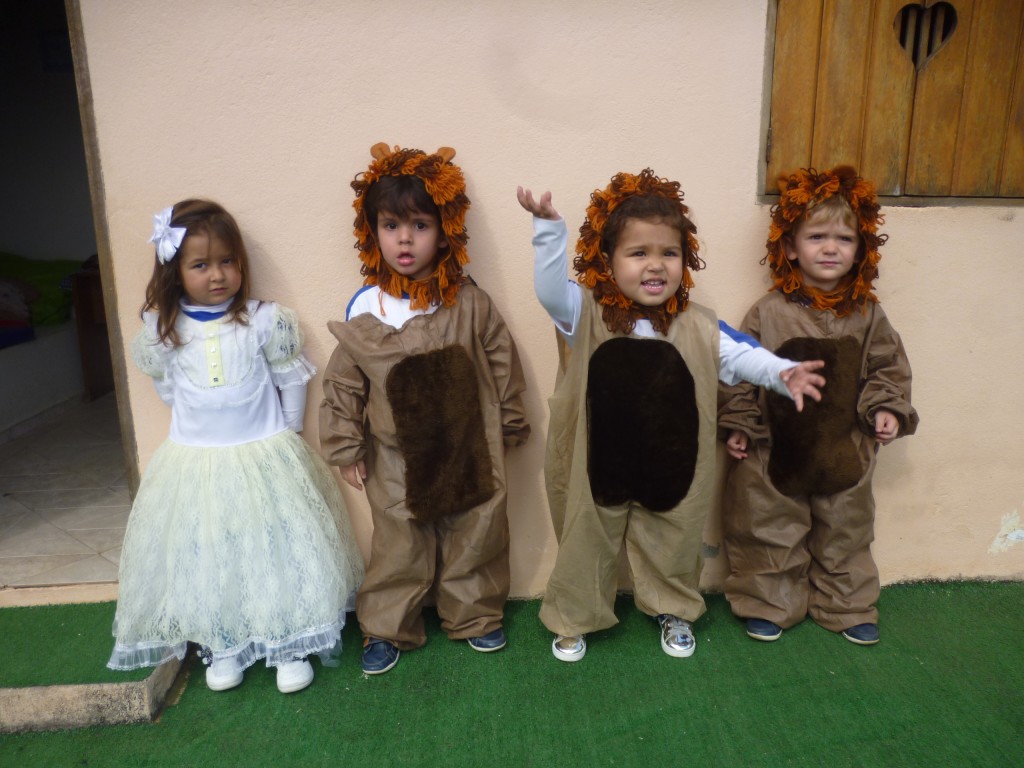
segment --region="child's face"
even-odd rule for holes
[[[433,215],[417,211],[406,217],[400,217],[385,211],[379,211],[377,225],[377,238],[383,259],[394,272],[415,281],[427,279],[434,271],[439,249],[448,247],[438,221]]]
[[[667,224],[643,219],[629,219],[622,228],[609,261],[612,275],[621,292],[628,298],[643,306],[654,307],[662,305],[676,294],[682,281],[683,271],[683,258],[682,235],[679,230]]]
[[[190,302],[196,305],[213,306],[221,303],[235,296],[241,288],[242,278],[240,266],[232,251],[222,239],[202,232],[187,236],[182,245],[179,257],[179,272],[184,290]]]
[[[796,261],[802,273],[804,284],[826,292],[834,290],[839,282],[852,268],[855,263],[860,243],[858,232],[839,217],[824,215],[816,217],[812,216],[798,226],[791,240],[785,242],[786,255],[792,261]]]

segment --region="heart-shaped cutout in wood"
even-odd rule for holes
[[[908,54],[919,72],[945,45],[957,29],[957,15],[955,7],[947,2],[939,2],[927,6],[922,2],[907,4],[897,14],[894,21],[894,28],[899,44]]]

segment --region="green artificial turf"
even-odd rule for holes
[[[44,685],[126,682],[144,680],[153,670],[138,670],[130,672],[116,672],[106,668],[114,640],[111,631],[115,608],[114,602],[92,604],[7,608],[0,610],[0,636],[3,640],[2,663],[0,667],[0,687],[20,687]]]
[[[435,766],[626,766],[775,767],[945,766],[997,768],[1022,764],[1020,738],[1024,712],[1024,583],[922,583],[885,588],[880,599],[882,643],[861,648],[806,621],[772,644],[749,640],[720,595],[708,596],[709,613],[695,624],[699,648],[691,659],[671,659],[660,650],[656,625],[624,598],[618,602],[619,626],[590,636],[587,657],[575,665],[559,662],[550,655],[550,634],[538,623],[536,602],[510,602],[507,612],[508,648],[492,655],[473,652],[464,642],[447,641],[431,615],[427,647],[403,654],[397,668],[384,675],[366,678],[359,670],[359,637],[353,620],[346,631],[340,668],[321,669],[310,689],[287,697],[276,692],[273,673],[261,667],[249,670],[241,687],[221,694],[209,691],[194,660],[184,693],[157,723],[44,734],[0,736],[0,766]]]

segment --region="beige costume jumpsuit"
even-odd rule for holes
[[[328,324],[339,343],[326,369],[320,419],[321,445],[328,464],[346,466],[364,460],[368,474],[365,484],[374,527],[367,573],[357,597],[357,615],[364,635],[387,640],[404,650],[422,646],[426,640],[421,610],[428,596],[434,597],[444,630],[453,640],[481,636],[501,627],[509,585],[509,538],[506,510],[505,447],[524,443],[530,433],[520,396],[526,387],[517,350],[502,318],[484,291],[468,283],[460,288],[456,305],[412,318],[400,328],[391,327],[370,314],[361,314],[349,322]]]
[[[748,384],[722,388],[727,397],[718,416],[722,431],[740,430],[749,436],[748,458],[732,462],[723,498],[724,544],[731,569],[724,588],[735,616],[765,619],[787,629],[809,615],[821,626],[837,632],[862,623],[878,623],[879,574],[869,548],[873,540],[874,502],[870,486],[877,451],[873,418],[880,407],[895,413],[900,423],[900,436],[914,433],[919,419],[910,402],[911,370],[901,341],[878,304],[869,302],[863,315],[858,309],[846,318],[800,305],[776,290],[762,298],[749,311],[740,328],[777,353],[795,359],[827,358],[822,404],[808,402],[803,414],[782,415],[782,408],[774,411],[764,392]],[[797,340],[813,353],[803,356],[779,349],[782,344]],[[823,494],[813,490],[831,482],[843,489]],[[784,465],[799,451],[799,471]],[[833,427],[823,424],[823,406]],[[844,366],[851,374],[836,375]],[[778,445],[789,440],[785,453]],[[779,452],[773,460],[773,442]]]
[[[702,565],[702,532],[712,493],[715,455],[715,413],[718,376],[719,328],[713,313],[693,303],[671,323],[668,335],[659,339],[628,338],[625,353],[666,351],[681,357],[693,380],[691,395],[652,396],[660,371],[617,364],[613,353],[611,369],[618,367],[626,387],[635,387],[635,394],[614,401],[612,407],[590,407],[601,399],[595,395],[605,382],[589,380],[596,353],[617,349],[627,337],[610,332],[602,321],[600,307],[585,288],[577,332],[550,402],[551,416],[545,466],[548,496],[559,548],[539,616],[549,631],[564,635],[579,635],[616,625],[614,610],[618,556],[624,541],[633,576],[636,607],[648,615],[671,614],[693,621],[706,610],[698,586]],[[696,459],[688,489],[664,511],[652,512],[634,499],[661,489],[639,486],[622,492],[634,492],[621,503],[604,506],[595,501],[594,488],[601,489],[604,477],[590,478],[588,463],[591,452],[605,456],[611,465],[640,457],[643,463],[664,467],[669,478],[678,473],[672,465],[676,442],[691,438]],[[591,435],[611,419],[626,425],[654,422],[653,443],[629,428],[615,431],[613,444],[593,445]],[[692,411],[697,430],[686,436],[666,428],[659,434],[656,423],[669,424],[674,413]]]

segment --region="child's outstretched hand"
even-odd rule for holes
[[[825,366],[824,361],[820,360],[802,362],[796,366],[783,370],[779,375],[794,400],[797,412],[803,411],[804,395],[816,401],[821,401],[821,394],[819,388],[825,385],[824,377],[813,372]]]
[[[748,437],[744,432],[737,430],[732,430],[725,444],[728,455],[737,460],[742,460],[747,457]]]
[[[343,479],[351,486],[357,490],[363,490],[363,486],[360,480],[365,481],[367,476],[364,462],[361,460],[352,465],[342,466],[339,469]]]
[[[900,426],[897,417],[890,411],[884,409],[880,409],[876,411],[874,418],[875,432],[875,437],[878,443],[886,445],[894,440],[898,435]]]
[[[558,220],[562,218],[553,207],[552,202],[552,195],[550,191],[544,192],[541,196],[539,202],[535,200],[531,190],[518,186],[517,189],[517,198],[521,206],[526,210],[538,218],[552,220]]]

